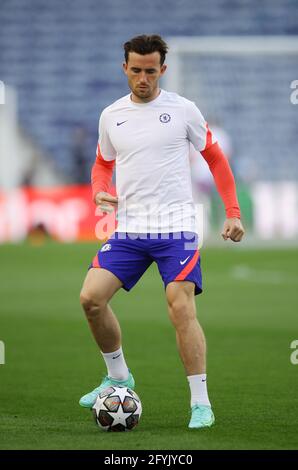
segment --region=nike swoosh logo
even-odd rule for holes
[[[128,121],[126,119],[125,121],[119,122],[117,122],[117,126],[119,126]]]
[[[180,260],[180,265],[184,265],[190,257],[189,255],[185,260],[181,261]]]
[[[121,355],[121,353],[116,356],[112,357],[112,359],[116,359],[117,358]]]

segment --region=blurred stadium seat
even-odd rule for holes
[[[0,80],[10,92],[6,95],[16,96],[17,122],[10,111],[9,133],[4,126],[0,130],[0,186],[1,190],[23,185],[54,185],[84,182],[86,177],[77,177],[79,164],[87,165],[82,174],[88,175],[95,153],[98,117],[104,107],[129,91],[121,68],[123,57],[122,44],[132,36],[144,33],[159,33],[171,42],[171,38],[192,37],[245,37],[298,37],[298,0],[240,0],[203,0],[199,2],[184,0],[177,2],[152,0],[139,7],[134,0],[86,0],[41,2],[37,0],[1,0],[0,12]],[[296,57],[287,55],[243,56],[236,57],[203,55],[198,59],[191,55],[183,57],[183,70],[180,87],[177,91],[196,102],[211,125],[222,127],[231,138],[233,151],[231,162],[238,181],[238,193],[245,225],[248,229],[262,226],[256,218],[267,207],[251,192],[257,192],[255,184],[269,182],[265,193],[270,195],[270,207],[274,208],[280,182],[291,181],[284,192],[282,212],[291,207],[290,217],[297,221],[298,179],[297,138],[298,120],[297,107],[290,102],[291,82],[298,79]],[[26,154],[30,154],[30,148],[25,149],[17,137],[20,133],[19,126],[25,142],[30,142],[40,155],[40,159],[28,157],[29,167],[25,169]],[[216,228],[224,214],[216,195],[212,210]],[[268,232],[278,237],[278,212],[274,210],[275,218]],[[76,148],[75,134],[79,128],[86,134],[81,146]],[[298,232],[298,222],[289,232],[294,241]],[[175,69],[171,66],[167,76],[175,77]],[[0,109],[0,125],[7,119]],[[266,237],[268,233],[254,233],[258,237]],[[168,88],[168,81],[162,81],[162,86]],[[7,176],[11,170],[10,183]],[[168,61],[173,57],[173,48]],[[16,173],[18,164],[19,178]]]
[[[75,2],[54,0],[44,3],[37,0],[2,0],[0,12],[0,79],[17,89],[19,102],[19,116],[23,127],[56,161],[61,171],[69,172],[72,164],[71,159],[72,131],[78,125],[82,125],[89,130],[91,137],[88,150],[92,161],[96,139],[98,116],[102,108],[126,92],[127,87],[120,68],[122,57],[121,45],[128,37],[145,32],[158,32],[165,36],[188,35],[219,35],[298,34],[298,13],[296,0],[274,1],[243,0],[239,2],[218,0],[198,2],[187,0],[174,3],[168,0],[161,2],[154,0],[146,4],[146,8],[137,8],[134,0],[99,1],[95,0],[79,0]],[[231,86],[222,73],[223,69],[216,65],[216,80],[226,87]],[[229,110],[232,117],[229,121],[235,123],[235,106]],[[291,158],[286,149],[282,159]],[[287,116],[283,116],[280,122],[282,127]],[[287,76],[287,63],[282,69]],[[267,143],[268,137],[266,132],[263,136]],[[266,62],[259,67],[267,67]],[[255,157],[260,158],[256,151]]]

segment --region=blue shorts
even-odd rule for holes
[[[195,285],[195,295],[202,293],[202,278],[200,264],[200,256],[198,248],[198,237],[195,233],[189,232],[179,232],[164,234],[139,234],[121,233],[115,232],[111,238],[103,245],[94,258],[89,268],[103,268],[113,273],[122,283],[125,290],[129,291],[138,281],[152,263],[156,262],[165,287],[172,281],[192,281]]]

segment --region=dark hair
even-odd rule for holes
[[[159,35],[156,34],[152,35],[141,35],[134,37],[128,41],[124,45],[124,52],[126,64],[128,62],[129,52],[134,52],[143,55],[149,54],[158,51],[160,54],[160,64],[163,65],[165,58],[166,54],[168,51],[168,46],[164,40]]]

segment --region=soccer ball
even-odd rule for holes
[[[97,424],[103,431],[114,431],[119,432],[132,430],[139,422],[142,411],[142,407],[140,399],[134,391],[126,387],[121,387],[111,386],[111,387],[104,389],[98,396],[92,408],[92,413]]]

